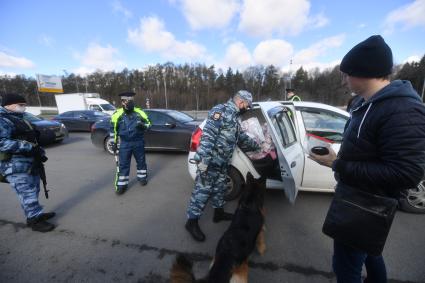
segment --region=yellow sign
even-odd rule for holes
[[[57,76],[49,76],[36,74],[37,80],[37,84],[38,90],[39,92],[58,93],[63,93],[62,83],[61,81],[61,77]]]

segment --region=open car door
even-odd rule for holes
[[[301,143],[299,140],[299,135],[296,134],[295,128],[291,118],[292,112],[287,106],[284,106],[276,102],[270,102],[263,104],[262,109],[264,115],[271,130],[271,134],[278,156],[283,186],[286,196],[291,203],[294,203],[297,196],[299,187],[301,186],[304,167],[304,154]]]

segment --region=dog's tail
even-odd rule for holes
[[[193,274],[192,266],[192,262],[185,256],[181,254],[177,255],[174,263],[170,272],[170,277],[171,283],[192,283],[196,282],[195,278]]]

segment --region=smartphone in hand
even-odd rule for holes
[[[318,155],[325,155],[329,154],[329,149],[326,147],[320,146],[316,146],[311,148],[311,152]]]

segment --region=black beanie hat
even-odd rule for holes
[[[5,93],[7,94],[3,94],[1,98],[1,106],[5,106],[15,104],[22,103],[26,103],[26,101],[24,97],[18,94],[14,93]]]
[[[384,77],[392,73],[393,61],[392,52],[389,46],[385,42],[383,38],[379,35],[374,35],[354,46],[343,58],[340,65],[340,71],[350,76],[365,78],[379,78]]]

